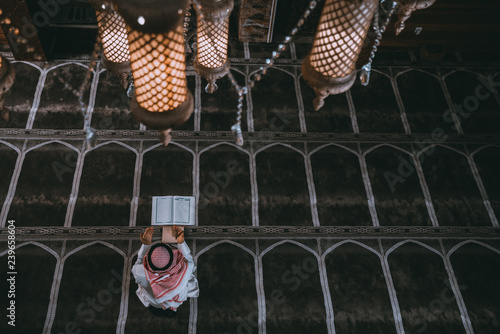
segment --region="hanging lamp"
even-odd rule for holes
[[[123,17],[127,26],[131,66],[136,94],[131,99],[131,110],[137,120],[150,128],[160,130],[160,140],[166,146],[170,140],[170,131],[172,127],[178,126],[188,120],[194,109],[193,98],[187,87],[184,41],[182,23],[189,0],[114,0],[117,12]]]
[[[234,5],[234,0],[198,0],[194,2],[197,13],[197,55],[194,63],[194,67],[198,74],[206,79],[208,83],[205,89],[206,93],[214,93],[217,89],[216,80],[225,76],[229,71],[230,67],[230,63],[228,59],[228,43],[229,17]]]
[[[411,16],[414,11],[424,9],[429,7],[433,5],[436,0],[400,0],[400,6],[398,12],[398,20],[395,24],[395,34],[398,35],[402,32],[405,27],[405,23]]]
[[[378,0],[327,0],[324,6],[311,52],[304,60],[302,66],[302,74],[305,80],[315,91],[317,96],[314,100],[314,109],[319,110],[324,104],[324,99],[331,94],[339,94],[348,90],[353,84],[355,80],[355,66],[374,14],[378,6]]]
[[[130,72],[130,56],[128,42],[128,36],[125,22],[122,17],[111,8],[108,1],[102,0],[89,0],[96,11],[98,30],[103,49],[102,64],[108,71],[121,76],[122,84],[126,89],[128,83],[126,78]]]
[[[0,55],[0,113],[5,121],[9,121],[9,113],[3,109],[5,100],[3,94],[11,88],[14,83],[15,79],[15,72],[13,66],[7,59]]]

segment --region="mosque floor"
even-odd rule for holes
[[[399,54],[396,62],[384,57],[376,66],[369,87],[356,85],[347,93],[329,97],[320,112],[312,111],[313,92],[300,77],[300,62],[281,63],[251,89],[246,100],[244,120],[245,143],[241,148],[233,144],[229,129],[235,118],[237,97],[227,78],[221,79],[216,94],[206,94],[203,89],[206,82],[188,67],[188,85],[195,98],[195,113],[182,127],[173,132],[173,140],[167,148],[159,145],[156,132],[142,127],[129,113],[129,101],[118,79],[99,65],[85,96],[92,125],[98,132],[97,146],[88,150],[84,144],[83,119],[77,108],[77,98],[63,86],[65,80],[75,88],[83,81],[89,61],[57,61],[41,65],[15,61],[16,83],[5,95],[9,121],[0,120],[0,253],[1,333],[260,333],[398,333],[500,333],[500,325],[500,135],[499,64],[479,65],[449,61],[437,66],[402,61]],[[198,197],[197,225],[186,229],[186,239],[195,259],[201,296],[184,302],[173,319],[154,317],[135,296],[136,285],[130,271],[140,246],[139,235],[151,221],[151,195],[186,195]],[[242,83],[259,64],[253,60],[247,63],[234,61],[233,74]],[[16,230],[15,275],[8,270],[8,226]],[[15,328],[9,325],[6,310],[11,299],[16,305]],[[15,297],[5,298],[11,286],[10,276],[15,276]],[[453,105],[463,105],[462,113],[449,111]]]

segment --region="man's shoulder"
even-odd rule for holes
[[[142,263],[138,264],[134,264],[131,271],[134,275],[135,277],[140,276],[146,277],[145,276],[145,271],[144,267]]]

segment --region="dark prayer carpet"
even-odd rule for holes
[[[16,83],[5,95],[10,121],[0,120],[0,295],[0,333],[123,333],[256,334],[323,333],[327,334],[500,333],[500,136],[500,95],[495,85],[499,68],[486,66],[458,69],[464,65],[449,61],[436,68],[401,60],[402,54],[377,62],[368,87],[357,84],[346,93],[328,97],[324,107],[315,113],[312,108],[313,91],[301,78],[299,65],[292,63],[273,68],[251,91],[245,106],[243,129],[247,140],[241,148],[232,143],[228,130],[235,120],[237,97],[227,77],[219,80],[219,90],[211,96],[203,91],[206,81],[188,69],[188,85],[196,100],[197,111],[174,135],[170,146],[160,147],[155,132],[140,126],[129,113],[129,103],[118,78],[101,67],[85,94],[92,126],[99,131],[98,146],[87,151],[83,141],[83,122],[75,98],[58,77],[77,87],[85,77],[87,62],[49,63],[46,69],[15,61]],[[151,221],[151,195],[198,196],[197,226],[186,230],[186,239],[196,263],[201,296],[184,302],[174,318],[161,318],[149,313],[136,296],[137,285],[130,271],[140,247],[139,234]],[[8,228],[10,219],[16,227],[15,275],[8,270]],[[452,104],[467,104],[475,98],[479,102],[466,118],[448,114]],[[234,64],[233,73],[241,85],[258,64]],[[15,327],[8,324],[9,300],[15,300]],[[484,99],[474,96],[479,88]],[[263,53],[253,45],[250,52]],[[7,298],[10,289],[16,296]]]

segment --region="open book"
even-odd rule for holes
[[[195,197],[191,196],[152,196],[152,220],[151,225],[195,225]]]

